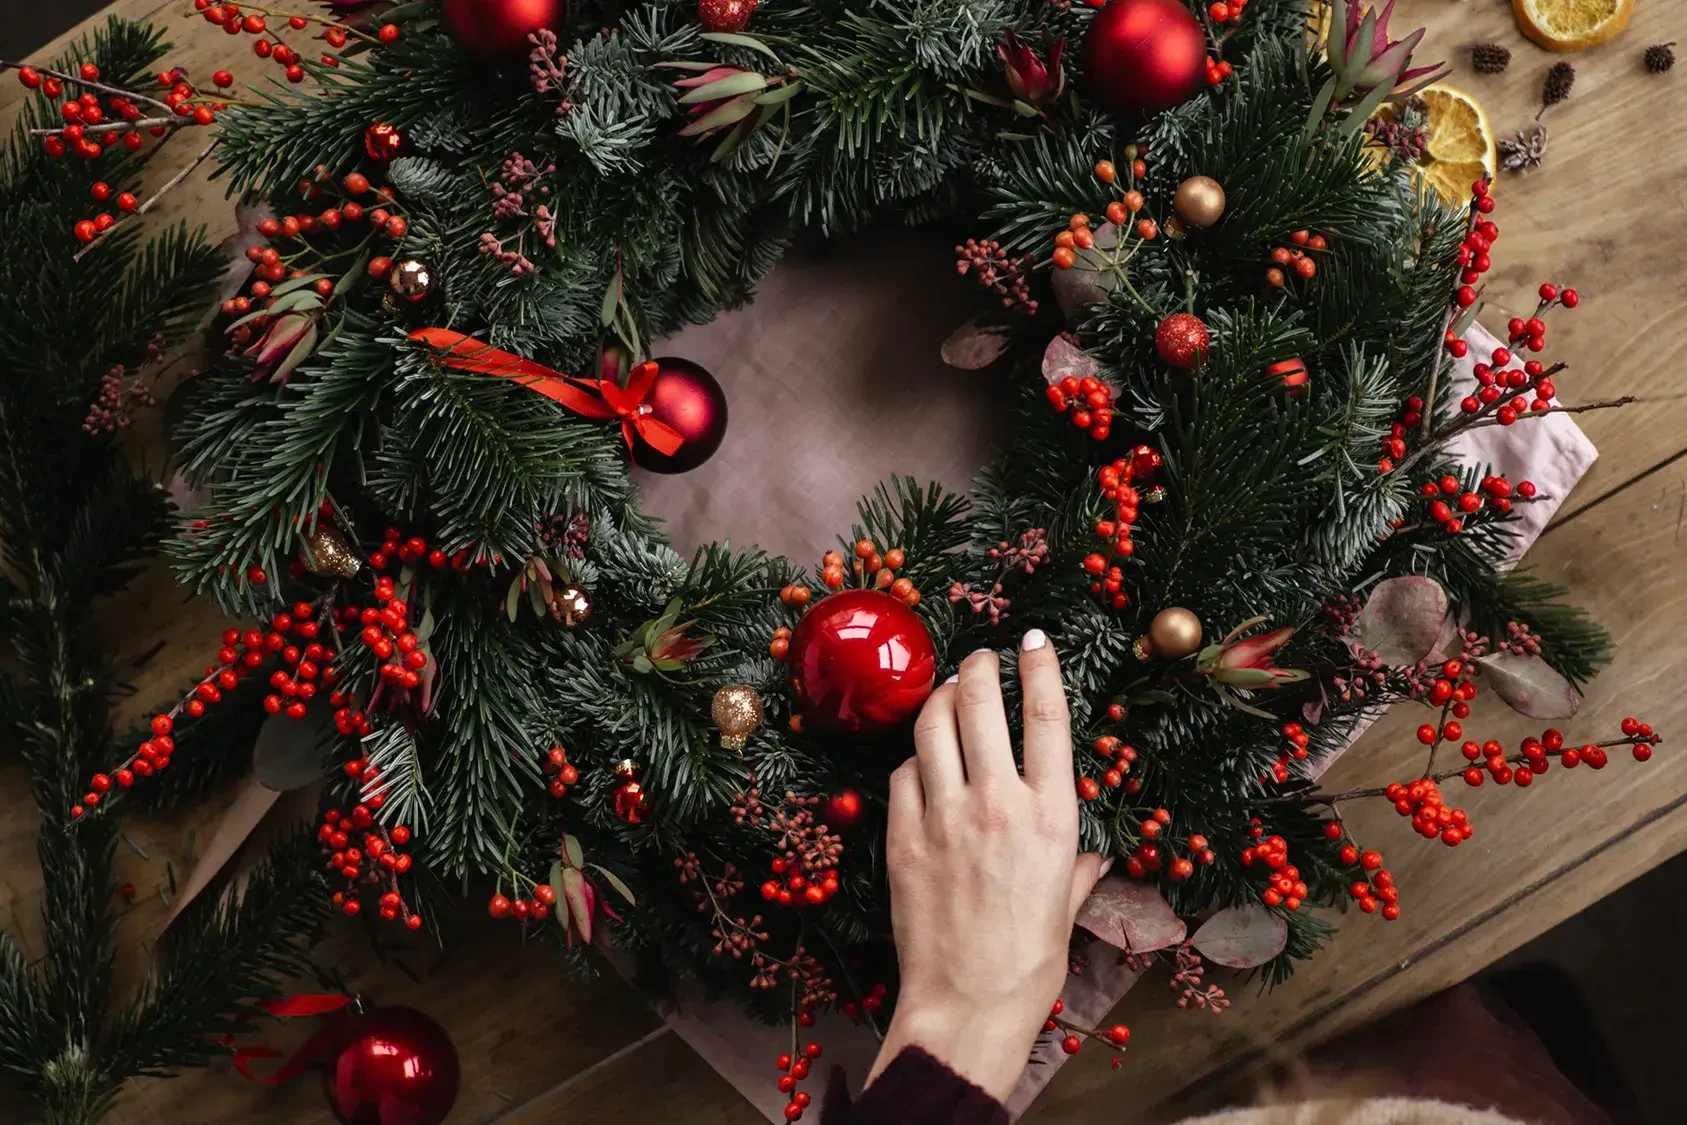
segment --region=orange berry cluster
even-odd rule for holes
[[[781,626],[775,629],[769,645],[769,653],[775,660],[784,660],[788,654],[792,630],[786,626]]]
[[[798,1054],[782,1053],[775,1058],[775,1067],[782,1074],[777,1084],[780,1092],[789,1095],[791,1099],[784,1108],[783,1115],[788,1122],[798,1121],[812,1101],[811,1093],[796,1088],[797,1084],[809,1076],[813,1060],[820,1058],[823,1052],[819,1042],[808,1042]]]
[[[796,608],[806,605],[811,600],[812,592],[805,584],[790,584],[781,588],[779,595],[780,602],[789,607]]]
[[[547,790],[554,798],[561,799],[566,795],[568,787],[577,783],[579,776],[577,768],[568,762],[566,750],[561,745],[554,746],[548,751],[543,766],[544,772],[548,775]]]
[[[1321,234],[1313,234],[1306,230],[1297,230],[1290,235],[1291,247],[1276,247],[1271,252],[1271,258],[1275,264],[1267,270],[1265,276],[1267,283],[1273,287],[1282,288],[1287,284],[1288,272],[1304,280],[1309,280],[1316,275],[1316,262],[1306,251],[1319,252],[1327,249],[1327,240]]]
[[[1261,901],[1268,907],[1281,907],[1290,911],[1298,911],[1307,893],[1307,886],[1301,878],[1297,867],[1289,863],[1286,841],[1278,835],[1265,836],[1262,824],[1255,817],[1250,826],[1249,837],[1257,842],[1242,849],[1240,857],[1243,867],[1253,867],[1257,862],[1268,869],[1267,886],[1261,895]]]
[[[1146,161],[1134,156],[1136,145],[1127,146],[1127,153],[1131,154],[1127,189],[1120,198],[1106,203],[1105,219],[1122,233],[1127,231],[1132,218],[1145,207],[1145,198],[1133,185],[1147,175]],[[1091,219],[1087,213],[1076,212],[1069,216],[1067,229],[1056,233],[1051,261],[1055,267],[1064,270],[1075,267],[1077,250],[1091,250],[1095,244],[1095,234],[1090,228]],[[1103,160],[1094,166],[1095,175],[1105,184],[1116,185],[1119,177],[1118,167],[1111,161]],[[1151,217],[1136,221],[1136,234],[1145,242],[1158,236],[1158,226]],[[1114,251],[1123,250],[1124,246],[1117,246]]]
[[[1437,782],[1432,778],[1425,777],[1407,784],[1393,783],[1388,786],[1385,794],[1394,804],[1400,815],[1411,817],[1414,830],[1427,839],[1441,838],[1442,842],[1451,848],[1473,837],[1473,828],[1464,809],[1446,807]]]
[[[556,901],[556,889],[547,883],[534,883],[531,897],[518,897],[512,900],[504,895],[500,889],[488,902],[488,913],[492,918],[501,919],[512,916],[520,921],[545,919]]]
[[[900,547],[881,552],[872,539],[863,538],[854,545],[854,558],[850,563],[850,570],[861,585],[884,591],[910,607],[919,604],[920,596],[911,579],[896,576],[894,572],[906,564],[906,554]],[[827,551],[822,558],[821,580],[828,588],[836,590],[842,587],[845,581],[844,557],[838,551]],[[797,592],[798,587],[786,587],[792,594],[788,601],[783,590],[780,598],[788,605],[798,606],[806,603],[807,597]]]
[[[1088,432],[1093,440],[1102,441],[1108,439],[1113,413],[1114,390],[1110,385],[1092,376],[1067,375],[1058,382],[1049,384],[1045,392],[1048,400],[1058,413],[1067,413],[1073,425]]]
[[[372,801],[355,805],[349,815],[333,807],[325,811],[317,832],[330,870],[346,879],[347,886],[332,896],[332,901],[346,916],[357,916],[361,911],[360,887],[386,886],[378,902],[379,916],[388,921],[402,919],[407,928],[414,931],[422,927],[422,917],[409,909],[398,889],[397,876],[410,870],[413,858],[397,850],[411,842],[411,831],[403,824],[387,829],[375,824]]]
[[[1271,770],[1273,779],[1280,784],[1289,781],[1291,761],[1304,761],[1308,756],[1309,737],[1300,723],[1292,721],[1280,728],[1280,732],[1289,742],[1288,749],[1280,753]]]

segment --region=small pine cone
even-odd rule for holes
[[[1576,75],[1574,66],[1567,61],[1561,61],[1551,66],[1544,83],[1542,96],[1543,106],[1550,106],[1563,101],[1570,95]]]
[[[1648,47],[1644,54],[1644,60],[1647,71],[1653,74],[1659,74],[1667,72],[1674,66],[1675,58],[1672,42],[1658,44]]]
[[[1511,51],[1503,45],[1490,42],[1476,45],[1472,50],[1472,66],[1479,74],[1500,74],[1508,68],[1512,58]]]

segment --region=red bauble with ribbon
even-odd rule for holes
[[[654,360],[657,372],[644,400],[651,418],[664,424],[680,435],[682,443],[676,452],[665,452],[636,434],[631,455],[636,465],[650,471],[667,474],[684,473],[699,466],[717,451],[725,434],[728,415],[727,399],[720,385],[706,369],[688,360],[675,357],[661,357]]]
[[[1087,91],[1101,106],[1116,114],[1142,114],[1158,112],[1183,103],[1205,85],[1206,41],[1201,25],[1182,0],[1111,0],[1091,21],[1083,41],[1081,54]]]
[[[456,1098],[461,1078],[457,1052],[446,1030],[425,1014],[407,1007],[381,1007],[347,1018],[337,1043],[324,1059],[324,1085],[330,1108],[344,1125],[437,1125],[445,1120]]]
[[[444,0],[442,11],[444,22],[453,35],[472,55],[485,62],[503,62],[526,58],[532,47],[527,36],[541,29],[557,29],[561,25],[564,7],[562,0]]]
[[[810,608],[791,635],[787,660],[789,681],[800,713],[809,721],[832,731],[853,734],[874,734],[893,729],[913,717],[933,690],[937,663],[933,641],[922,619],[909,607],[888,594],[870,590],[847,590],[825,597]]]

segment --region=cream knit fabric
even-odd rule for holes
[[[1477,1110],[1431,1099],[1396,1098],[1326,1100],[1228,1110],[1213,1115],[1185,1120],[1178,1125],[1524,1125],[1515,1119],[1491,1111]]]

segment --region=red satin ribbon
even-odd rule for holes
[[[677,452],[685,439],[675,428],[653,417],[646,399],[658,373],[658,365],[651,361],[633,367],[625,388],[608,379],[590,380],[573,378],[506,351],[499,350],[455,331],[438,328],[425,328],[412,332],[409,337],[441,350],[438,361],[452,368],[510,378],[584,417],[605,420],[618,419],[629,448],[633,445],[635,435],[660,453],[670,456]]]
[[[282,1052],[265,1044],[240,1048],[233,1053],[232,1062],[235,1069],[246,1078],[264,1085],[281,1085],[295,1078],[313,1063],[325,1057],[339,1037],[344,1022],[343,1011],[352,1001],[352,997],[342,994],[301,994],[278,1000],[260,1000],[257,1005],[272,1015],[280,1017],[302,1017],[338,1013],[343,1015],[322,1026],[274,1071],[266,1076],[255,1073],[250,1066],[251,1060],[263,1058],[282,1058]],[[222,1037],[225,1044],[232,1045],[231,1037]]]

